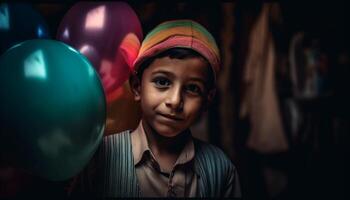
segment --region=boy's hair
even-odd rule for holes
[[[154,60],[159,58],[168,57],[172,59],[177,59],[196,58],[200,58],[204,60],[207,64],[207,66],[209,70],[208,79],[206,83],[206,86],[208,90],[212,89],[215,87],[215,83],[214,72],[213,72],[209,62],[202,55],[197,52],[193,50],[188,48],[184,48],[176,47],[177,48],[172,48],[162,52],[154,56],[149,58],[146,60],[140,65],[136,74],[139,80],[141,80],[144,71]]]
[[[192,20],[172,20],[160,24],[148,33],[141,45],[138,55],[133,64],[133,73],[137,73],[140,68],[145,69],[145,65],[147,66],[156,58],[167,56],[180,59],[185,58],[184,55],[189,56],[194,56],[203,57],[209,64],[213,80],[211,84],[213,87],[215,84],[217,75],[220,69],[220,56],[218,47],[212,35],[200,24]],[[189,49],[187,50],[178,50],[181,49]],[[144,62],[148,62],[148,64],[144,64]]]

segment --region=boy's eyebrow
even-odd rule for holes
[[[163,70],[158,70],[153,72],[152,71],[152,75],[160,73],[164,74],[170,77],[171,78],[175,77],[175,76],[171,71]],[[206,81],[201,78],[197,77],[190,77],[189,79],[190,81],[194,81],[202,83],[204,85],[206,85]]]
[[[193,77],[192,77],[188,80],[193,81],[194,81],[202,83],[204,85],[206,85],[206,81],[201,78]]]
[[[152,72],[152,75],[160,73],[164,74],[171,77],[175,77],[175,76],[172,72],[165,70],[159,70]]]

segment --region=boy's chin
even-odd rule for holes
[[[160,127],[156,127],[155,129],[158,135],[162,136],[163,137],[170,138],[174,138],[182,133],[183,131],[182,129],[178,130],[180,129],[175,129],[171,127],[165,126],[158,126]]]
[[[168,138],[174,138],[180,134],[180,132],[165,131],[157,131],[157,134],[163,137]]]

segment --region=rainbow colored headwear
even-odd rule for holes
[[[177,47],[186,48],[192,49],[200,54],[207,59],[211,66],[214,72],[214,76],[215,78],[220,68],[220,57],[219,50],[215,41],[213,37],[203,26],[196,22],[191,20],[173,20],[162,23],[149,32],[143,41],[137,57],[134,63],[134,71],[136,72],[138,68],[145,60],[158,54],[166,50]]]

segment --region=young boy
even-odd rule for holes
[[[219,51],[214,39],[206,29],[196,22],[189,20],[175,20],[160,24],[147,35],[143,42],[138,56],[134,63],[135,72],[130,78],[130,84],[136,100],[140,102],[142,113],[142,118],[137,129],[132,131],[127,131],[105,137],[103,142],[89,165],[75,181],[72,194],[103,197],[242,197],[236,168],[220,149],[209,144],[199,141],[191,136],[190,127],[208,107],[215,93],[215,85],[216,77],[220,67],[220,60]]]

